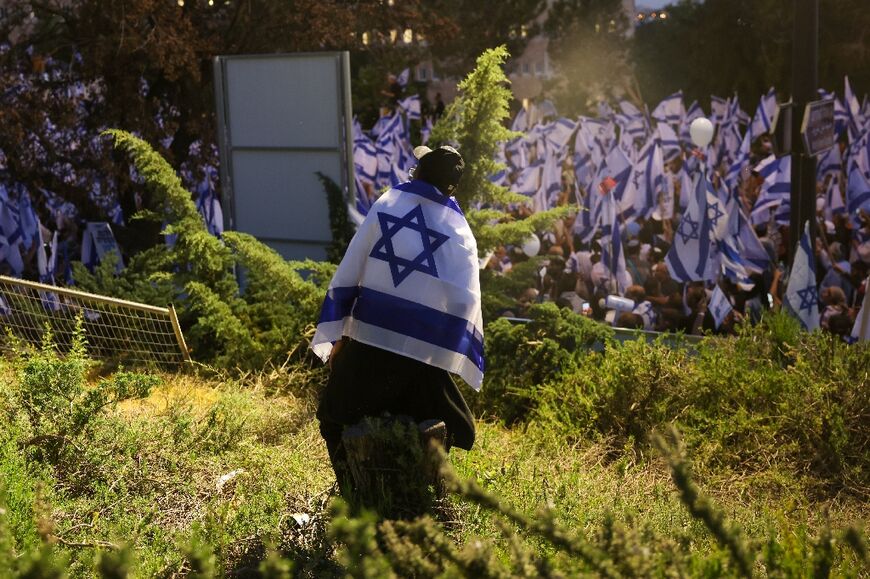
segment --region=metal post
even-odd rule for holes
[[[789,264],[793,261],[795,250],[802,234],[805,222],[815,220],[816,173],[815,159],[806,153],[800,131],[806,104],[816,99],[818,82],[818,0],[793,0],[794,22],[792,57],[792,98],[793,102],[791,150],[792,154],[790,199],[791,205],[789,247]],[[815,239],[815,224],[811,223],[810,232],[813,243]]]

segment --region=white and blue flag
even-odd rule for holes
[[[843,103],[845,107],[848,123],[849,136],[852,141],[858,140],[862,134],[864,129],[864,125],[862,113],[862,106],[854,93],[847,75],[844,80],[844,96]]]
[[[421,103],[419,95],[412,95],[399,101],[398,105],[402,111],[404,111],[407,116],[408,120],[421,120]]]
[[[114,252],[117,256],[117,260],[115,268],[119,274],[124,267],[124,263],[120,250],[109,223],[103,222],[88,222],[85,229],[82,240],[81,260],[83,264],[92,270],[109,253]]]
[[[481,389],[484,369],[483,333],[479,280],[479,266],[476,243],[465,217],[453,198],[444,196],[433,185],[414,179],[390,189],[376,201],[354,237],[330,284],[311,347],[323,361],[328,359],[334,343],[343,336],[414,359],[459,375],[475,389]]]
[[[749,128],[750,140],[754,140],[762,134],[771,132],[777,113],[778,106],[776,100],[776,94],[775,90],[772,86],[766,95],[762,96]]]
[[[752,224],[759,225],[767,222],[771,213],[785,203],[790,203],[791,179],[791,156],[787,155],[779,158],[771,155],[756,166],[755,171],[764,179],[760,193],[751,211]]]
[[[679,139],[675,131],[667,123],[659,123],[657,127],[657,133],[659,141],[663,154],[665,160],[669,160],[681,153],[681,147]]]
[[[736,208],[738,220],[738,228],[737,237],[739,252],[743,259],[748,273],[761,273],[769,267],[771,259],[754,230],[747,216],[739,204]]]
[[[662,123],[666,123],[677,127],[682,121],[685,115],[682,90],[667,96],[657,105],[651,114],[652,118]]]
[[[707,279],[705,275],[709,269],[709,261],[712,257],[710,222],[707,215],[706,196],[707,189],[713,189],[705,174],[701,173],[697,179],[694,194],[689,196],[689,201],[687,209],[682,216],[678,228],[675,233],[673,243],[665,257],[665,262],[672,278],[680,282],[697,281]]]
[[[840,188],[840,176],[839,173],[832,176],[826,190],[824,215],[826,220],[833,221],[834,215],[846,213],[847,211]]]
[[[407,87],[408,83],[410,79],[410,68],[405,68],[396,78],[398,84],[403,88]]]
[[[708,308],[714,320],[715,328],[718,329],[733,308],[726,294],[722,291],[720,286],[717,285],[711,297]]]
[[[615,281],[616,290],[619,295],[624,295],[625,292],[632,283],[632,279],[628,271],[627,273],[618,220],[614,220],[610,236],[609,242],[603,245],[601,259],[607,269],[610,276],[611,280]]]
[[[798,318],[804,329],[811,331],[820,328],[819,297],[815,269],[814,256],[809,229],[809,222],[807,222],[795,253],[794,260],[784,299],[784,303],[789,311]]]
[[[858,215],[859,210],[870,211],[870,183],[856,162],[850,167],[849,178],[846,193],[846,207],[849,214],[854,218]]]

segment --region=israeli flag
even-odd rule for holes
[[[511,191],[530,197],[534,196],[540,188],[541,176],[544,164],[544,159],[539,159],[522,170],[519,174],[516,180],[511,187]]]
[[[636,190],[635,199],[636,215],[646,217],[655,210],[659,197],[665,188],[665,174],[663,156],[661,148],[654,139],[650,139],[640,154],[638,161],[635,165],[635,170],[633,178],[633,184]]]
[[[711,95],[711,121],[715,124],[721,125],[725,120],[728,114],[729,107],[729,103],[728,99],[724,99],[715,95]]]
[[[711,236],[716,245],[718,261],[722,272],[745,290],[751,290],[755,285],[750,279],[740,248],[737,234],[739,229],[738,200],[735,195],[730,195],[726,190],[715,191],[708,187],[706,194],[707,198],[707,216],[710,223]]]
[[[839,146],[834,145],[819,157],[817,168],[817,181],[824,181],[829,175],[838,177],[843,169],[842,157]]]
[[[410,77],[410,69],[406,67],[397,77],[397,81],[399,85],[403,88],[407,87]]]
[[[197,199],[196,204],[197,209],[203,217],[206,227],[211,234],[220,238],[224,230],[224,220],[221,205],[216,192],[212,186],[201,190]]]
[[[834,114],[835,132],[837,136],[841,135],[847,130],[849,123],[849,116],[844,105],[836,96],[835,92],[829,92],[821,88],[817,90],[821,100],[833,100],[834,106]]]
[[[844,79],[845,90],[844,88],[844,103],[848,120],[848,127],[850,140],[854,141],[860,138],[863,132],[864,126],[864,120],[861,113],[862,109],[861,105],[852,89],[847,75]]]
[[[752,120],[749,130],[750,140],[753,140],[764,133],[770,133],[774,122],[777,111],[777,106],[775,89],[771,87],[768,92],[761,99]]]
[[[804,329],[811,331],[819,328],[820,323],[819,302],[819,297],[817,285],[813,249],[811,245],[810,225],[807,221],[796,251],[793,264],[785,295],[784,302],[786,309],[799,319]]]
[[[562,189],[561,178],[561,166],[557,156],[553,154],[545,158],[541,173],[540,186],[534,197],[533,208],[534,212],[540,212],[548,210],[556,205]]]
[[[856,162],[850,168],[848,184],[846,192],[846,207],[848,212],[853,218],[857,216],[859,210],[870,211],[870,183]]]
[[[636,190],[633,186],[632,177],[633,164],[620,147],[614,147],[606,160],[607,175],[616,183],[610,193],[615,204],[617,213],[623,220],[635,217]]]
[[[787,155],[777,159],[775,156],[771,155],[756,166],[755,170],[764,179],[759,196],[754,205],[751,212],[751,218],[754,225],[766,223],[770,216],[771,212],[790,200],[791,180],[791,156]]]
[[[421,120],[421,104],[419,95],[412,95],[398,102],[399,108],[404,111],[409,121],[410,120]]]
[[[459,375],[476,390],[481,388],[484,370],[483,329],[477,246],[467,221],[453,198],[444,196],[435,187],[415,179],[394,187],[379,198],[358,230],[330,284],[311,347],[324,362],[328,360],[333,344],[343,336],[408,357]]]
[[[573,163],[576,183],[585,191],[589,191],[596,172],[596,166],[593,159],[593,147],[587,137],[589,136],[588,132],[581,129],[576,132],[574,146]]]
[[[697,179],[694,194],[689,196],[689,201],[687,209],[680,220],[679,226],[674,236],[674,241],[665,257],[665,262],[672,278],[680,282],[699,281],[706,279],[705,274],[708,270],[708,262],[711,258],[711,252],[710,221],[707,216],[706,193],[708,189],[714,189],[704,173],[700,173]]]
[[[660,145],[665,159],[668,160],[681,153],[681,147],[679,139],[673,129],[668,125],[664,123],[660,123],[657,127],[657,133]]]
[[[748,272],[753,273],[761,273],[769,267],[770,263],[770,257],[754,230],[747,216],[739,204],[736,209],[738,218],[738,227],[737,238],[740,255],[743,257],[745,266]]]
[[[374,144],[368,138],[363,135],[359,135],[354,139],[353,146],[353,156],[355,173],[368,182],[373,184],[376,181],[378,165],[377,149]]]
[[[379,137],[386,127],[390,125],[393,120],[393,116],[385,115],[380,117],[375,123],[370,131],[371,137],[375,139]]]
[[[834,215],[839,214],[846,213],[847,211],[840,188],[840,174],[832,176],[826,190],[824,215],[826,220],[832,221]]]
[[[643,114],[634,104],[624,99],[617,103],[621,111],[624,115],[630,118],[642,118]]]
[[[654,307],[650,301],[643,301],[636,305],[632,312],[633,313],[640,316],[643,320],[644,324],[644,330],[651,331],[655,330],[657,319],[657,315]]]
[[[750,152],[751,136],[748,130],[743,138],[739,148],[735,154],[733,162],[730,164],[725,176],[726,187],[732,190],[738,186],[743,169],[750,163]]]
[[[627,289],[632,283],[632,279],[629,273],[627,272],[619,227],[618,220],[614,220],[609,242],[605,244],[602,250],[602,261],[607,269],[612,280],[616,281],[616,290],[619,295],[623,295]]]
[[[665,123],[676,126],[680,124],[685,114],[682,91],[679,91],[667,97],[659,103],[653,111],[651,117],[661,123]]]
[[[573,233],[579,236],[584,243],[589,243],[597,230],[597,226],[593,219],[594,204],[596,200],[597,195],[589,190],[582,198],[579,210],[575,218],[572,230]]]
[[[511,130],[517,132],[522,132],[526,131],[529,127],[529,119],[528,114],[525,108],[521,108],[514,119],[511,126]]]
[[[577,128],[577,123],[567,118],[561,118],[548,125],[544,133],[546,145],[548,150],[548,155],[554,155],[563,159],[567,153],[567,144]]]
[[[81,259],[82,263],[91,270],[110,252],[117,253],[116,273],[120,273],[124,266],[124,264],[120,249],[115,239],[109,223],[103,222],[88,222],[85,229],[82,240]]]
[[[421,128],[421,144],[425,145],[428,143],[433,127],[433,125],[431,117],[427,117],[424,122]]]
[[[19,247],[21,243],[10,244],[5,236],[0,233],[0,262],[6,262],[9,266],[14,276],[19,278],[23,273],[24,265],[21,253]]]
[[[733,308],[726,294],[722,291],[721,287],[717,285],[711,297],[708,308],[714,320],[715,328],[718,329]]]
[[[34,244],[39,242],[39,221],[36,212],[32,206],[29,192],[23,184],[18,184],[18,210],[22,235],[22,242],[25,249],[30,250]]]

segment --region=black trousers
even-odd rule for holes
[[[339,479],[344,475],[346,460],[341,438],[344,427],[354,424],[366,416],[378,416],[386,412],[395,415],[406,415],[418,422],[430,419],[443,419],[447,428],[447,446],[455,446],[468,450],[472,448],[475,436],[473,417],[457,386],[445,370],[360,342],[348,340],[335,357],[328,383],[322,394],[317,412],[321,433],[326,443],[333,466]]]

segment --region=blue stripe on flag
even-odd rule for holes
[[[329,289],[325,298],[318,324],[328,322],[339,321],[350,315],[355,301],[359,294],[359,286],[352,287],[337,287]]]
[[[458,353],[470,359],[480,371],[484,372],[484,349],[482,340],[473,331],[469,331],[470,323],[466,319],[434,309],[419,303],[367,288],[333,288],[333,291],[359,291],[359,297],[353,310],[353,317],[358,321],[408,336],[421,341]]]
[[[683,265],[676,252],[669,252],[666,257],[666,263],[673,271],[675,279],[681,282],[690,281],[694,278],[689,275],[684,265]]]

